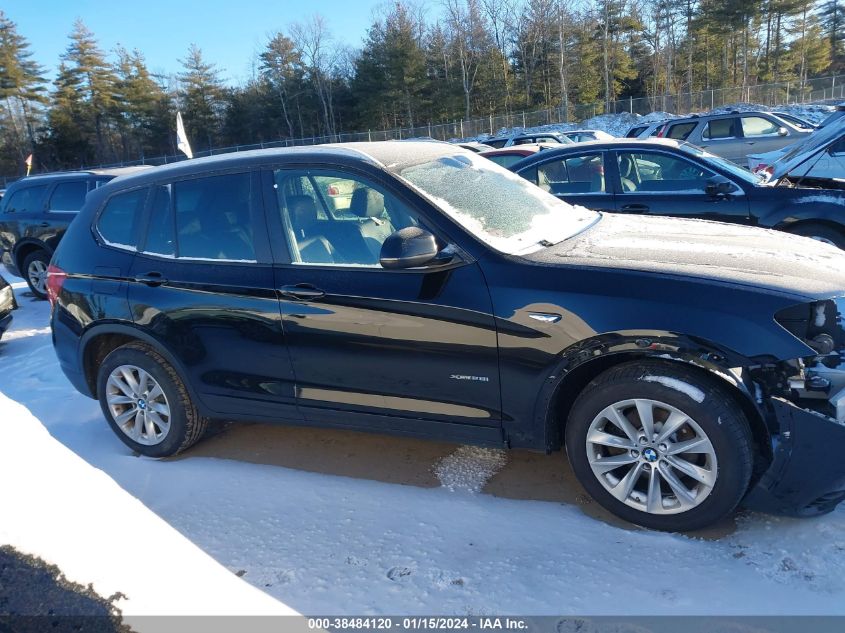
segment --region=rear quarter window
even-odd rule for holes
[[[135,250],[137,246],[137,229],[149,189],[145,188],[111,196],[100,213],[96,225],[97,231],[101,237],[108,245],[126,249]]]
[[[41,200],[48,185],[38,185],[40,186],[25,187],[4,196],[5,207],[3,212],[10,213],[20,213],[37,211],[41,209]]]
[[[687,138],[696,127],[697,123],[693,122],[687,122],[674,125],[671,126],[665,137],[678,140],[686,140]]]

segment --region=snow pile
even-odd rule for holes
[[[0,393],[0,510],[0,544],[8,544],[25,553],[34,554],[59,567],[68,579],[86,586],[90,583],[100,596],[122,595],[115,603],[130,623],[133,615],[235,615],[239,614],[290,615],[296,612],[240,580],[121,488],[103,472],[94,468],[50,436],[40,422],[24,407]],[[166,488],[169,484],[160,480],[151,485]],[[136,622],[131,625],[142,631],[145,622]]]
[[[507,459],[505,451],[496,449],[489,449],[471,446],[461,446],[453,453],[442,459],[435,468],[435,473],[442,486],[451,491],[466,491],[472,493],[479,493],[488,480],[506,464]]]

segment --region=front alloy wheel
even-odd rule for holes
[[[700,505],[712,491],[718,476],[716,453],[712,443],[700,425],[676,407],[651,399],[632,399],[613,403],[600,412],[591,423],[586,440],[586,446],[592,471],[601,484],[618,500],[633,508],[652,514],[669,514],[683,512]]]
[[[720,520],[734,510],[748,489],[752,471],[754,443],[749,424],[737,399],[721,379],[680,363],[652,360],[622,363],[606,371],[591,381],[573,404],[565,427],[566,450],[575,475],[590,495],[600,504],[621,518],[648,528],[673,531],[696,530]]]

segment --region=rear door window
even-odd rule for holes
[[[149,189],[144,188],[112,196],[108,201],[98,217],[97,224],[97,231],[101,237],[108,245],[129,250],[137,250],[137,230]]]
[[[5,197],[5,213],[19,213],[32,212],[40,210],[42,197],[48,185],[38,185],[40,186],[28,187],[20,189]]]
[[[244,173],[220,175],[175,182],[172,187],[178,257],[205,260],[252,262],[256,261],[251,213],[251,178],[249,172]]]
[[[713,140],[714,139],[719,139],[734,138],[735,136],[734,126],[735,118],[725,118],[723,119],[716,119],[708,121],[704,131],[702,134],[702,138]]]
[[[60,182],[56,185],[50,197],[48,209],[51,211],[78,212],[83,205],[88,191],[88,183],[84,180]]]
[[[641,126],[639,127],[635,127],[628,131],[626,135],[627,138],[635,138],[639,136],[643,132],[647,129],[647,126]]]

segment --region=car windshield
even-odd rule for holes
[[[738,178],[749,184],[760,184],[764,179],[762,175],[755,174],[724,158],[709,153],[696,146],[686,142],[679,143],[679,148],[687,153],[715,164],[722,169],[729,172],[733,176]]]
[[[511,254],[524,253],[571,237],[596,221],[601,216],[594,212],[567,204],[524,179],[482,157],[468,153],[440,157],[436,159],[403,167],[395,172],[466,229],[497,250]]]

